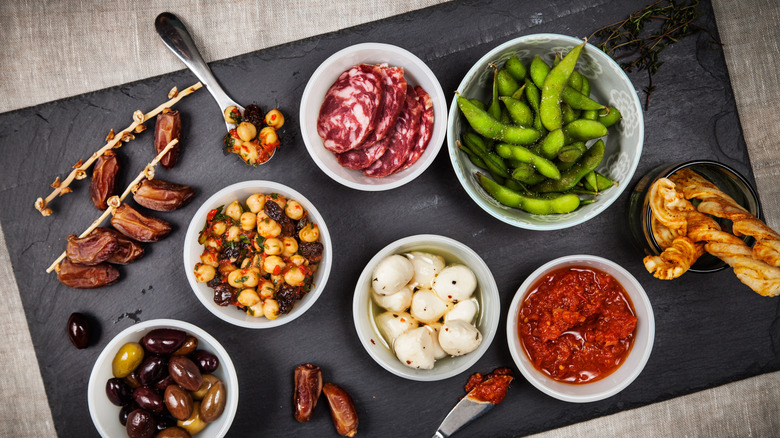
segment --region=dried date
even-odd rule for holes
[[[149,216],[144,215],[126,204],[122,204],[114,213],[111,222],[114,228],[126,236],[141,242],[155,242],[160,240],[167,236],[171,231],[171,227],[168,222]]]
[[[140,205],[147,208],[158,211],[172,211],[182,207],[190,202],[195,192],[193,188],[189,186],[166,182],[156,179],[151,180],[145,179],[134,194],[133,199]]]
[[[329,403],[334,424],[338,433],[343,436],[353,437],[357,433],[358,421],[357,411],[350,396],[345,390],[334,384],[328,383],[324,383],[322,390]]]
[[[182,127],[180,113],[177,111],[170,111],[162,113],[157,116],[155,128],[155,135],[154,144],[157,155],[174,139],[178,139],[180,141],[170,149],[162,158],[160,162],[163,166],[169,169],[173,167],[178,160],[181,150],[181,133]]]
[[[108,207],[107,200],[112,196],[116,195],[116,182],[117,176],[121,167],[116,153],[112,150],[108,150],[97,159],[93,172],[90,187],[90,196],[93,203],[98,210],[104,211]]]
[[[140,258],[144,253],[144,249],[142,245],[134,240],[112,229],[106,228],[97,228],[113,234],[116,238],[118,243],[118,248],[107,261],[114,264],[128,264]]]
[[[58,279],[61,283],[73,288],[84,289],[88,289],[97,288],[112,284],[118,280],[119,276],[119,272],[111,265],[106,262],[91,266],[71,262],[66,258],[60,265],[58,273]]]
[[[295,419],[300,422],[306,422],[310,420],[323,388],[322,375],[320,367],[312,364],[303,364],[296,367],[294,373],[294,383],[295,387],[294,391]]]
[[[86,265],[95,265],[106,261],[115,253],[119,246],[118,242],[115,236],[110,233],[104,232],[105,229],[98,228],[94,230],[88,235],[84,237],[79,237],[75,235],[68,236],[68,240],[66,248],[66,255],[69,260],[75,263]]]

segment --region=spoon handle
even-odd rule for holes
[[[155,23],[156,30],[164,43],[174,54],[178,56],[205,86],[212,95],[222,110],[231,105],[235,105],[242,109],[223,90],[200,54],[189,32],[182,22],[173,13],[165,12],[157,16]]]

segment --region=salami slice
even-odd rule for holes
[[[407,161],[396,171],[401,171],[413,165],[420,157],[423,154],[431,140],[434,122],[434,110],[432,100],[427,92],[421,86],[416,86],[415,91],[419,99],[422,109],[421,121],[419,133],[416,144],[410,153]]]
[[[376,161],[363,171],[364,175],[371,177],[383,177],[389,175],[405,163],[411,150],[414,146],[418,135],[421,120],[422,106],[419,101],[416,93],[412,87],[407,87],[406,99],[406,103],[389,137],[389,147]]]
[[[369,166],[382,156],[389,146],[390,136],[386,136],[384,139],[377,141],[371,146],[367,148],[358,148],[342,153],[336,155],[338,161],[341,166],[351,169],[360,170],[367,168]]]
[[[324,140],[325,148],[335,153],[340,153],[353,149],[363,142],[377,124],[383,96],[383,78],[380,66],[362,64],[354,67],[341,74],[337,80],[327,92],[319,113],[317,124],[318,133]]]
[[[407,87],[407,82],[404,77],[404,73],[403,68],[395,67],[388,67],[386,64],[380,65],[383,77],[383,98],[380,113],[376,127],[361,145],[355,149],[371,148],[377,141],[384,139],[390,132],[394,126],[399,115],[404,105]]]

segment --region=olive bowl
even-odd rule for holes
[[[634,86],[618,64],[595,46],[586,44],[575,68],[591,82],[591,97],[603,104],[618,108],[622,115],[622,120],[609,129],[609,135],[603,138],[605,143],[605,154],[602,162],[596,170],[618,183],[616,187],[609,188],[596,196],[593,203],[581,206],[573,212],[562,214],[537,215],[499,203],[482,188],[475,176],[476,172],[488,173],[475,165],[470,160],[456,145],[462,135],[469,127],[454,98],[450,108],[447,129],[447,148],[453,168],[459,181],[472,200],[491,216],[508,224],[521,228],[535,230],[555,230],[571,227],[587,221],[601,213],[616,201],[629,183],[638,165],[643,148],[644,128],[642,108]],[[457,93],[467,98],[489,103],[493,77],[492,63],[501,68],[507,59],[515,55],[527,66],[536,54],[540,56],[551,66],[557,52],[563,55],[582,42],[579,38],[555,34],[532,34],[510,40],[491,50],[476,62],[466,74],[457,89]]]
[[[107,397],[106,388],[107,381],[112,378],[112,361],[122,346],[131,342],[139,342],[149,332],[156,329],[167,328],[181,330],[198,339],[198,349],[213,353],[219,361],[219,366],[212,374],[219,378],[225,385],[227,395],[225,408],[221,416],[206,426],[197,436],[212,437],[223,437],[229,431],[237,410],[239,397],[239,388],[236,370],[228,353],[216,339],[200,327],[184,321],[169,319],[156,319],[135,324],[121,331],[104,348],[96,360],[89,378],[87,394],[89,411],[94,425],[100,435],[104,437],[118,437],[127,436],[126,428],[120,422],[119,417],[121,408],[111,403]]]
[[[500,298],[497,285],[489,268],[479,255],[466,245],[449,237],[438,235],[414,235],[390,243],[377,253],[366,265],[357,282],[353,298],[352,315],[359,340],[371,358],[380,366],[391,373],[406,379],[418,381],[436,381],[445,379],[461,374],[477,362],[489,348],[496,334],[500,317]],[[377,326],[375,316],[383,310],[372,300],[371,282],[374,269],[380,261],[391,255],[408,253],[413,251],[420,251],[435,254],[443,257],[447,265],[457,263],[469,267],[476,276],[478,286],[475,294],[478,304],[478,311],[474,325],[482,335],[482,341],[475,351],[459,356],[450,356],[437,360],[432,369],[417,369],[406,366],[397,358],[388,342],[384,339]]]
[[[313,305],[323,292],[330,272],[332,261],[332,245],[328,229],[322,216],[311,202],[300,193],[290,187],[270,181],[254,180],[238,183],[228,186],[216,192],[204,202],[194,215],[188,227],[183,248],[184,267],[188,281],[197,298],[212,314],[229,323],[242,327],[256,329],[272,328],[288,323],[299,317]],[[221,206],[226,206],[236,199],[243,204],[248,197],[255,193],[276,193],[298,202],[308,213],[309,220],[318,226],[320,231],[320,240],[323,245],[322,259],[313,277],[313,287],[301,299],[297,300],[289,313],[279,315],[276,319],[270,320],[261,316],[251,316],[232,305],[220,306],[214,301],[214,293],[212,288],[196,280],[194,272],[194,268],[204,250],[204,246],[198,243],[198,238],[206,223],[210,211]]]
[[[550,396],[563,401],[578,403],[593,402],[613,396],[629,386],[639,375],[648,361],[654,344],[655,330],[654,314],[649,298],[641,285],[632,274],[616,263],[602,257],[581,254],[561,257],[544,264],[528,276],[514,295],[509,308],[506,325],[508,346],[513,360],[523,376],[537,389]],[[536,368],[530,359],[519,334],[519,314],[525,300],[543,277],[552,272],[565,267],[583,267],[594,268],[610,275],[620,283],[625,291],[637,320],[633,342],[628,354],[618,368],[603,378],[589,382],[573,384],[558,381]]]

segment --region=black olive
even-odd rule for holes
[[[85,315],[78,313],[72,313],[68,319],[67,328],[67,332],[70,340],[77,349],[82,349],[86,348],[90,345],[92,336],[92,326],[90,320]]]

